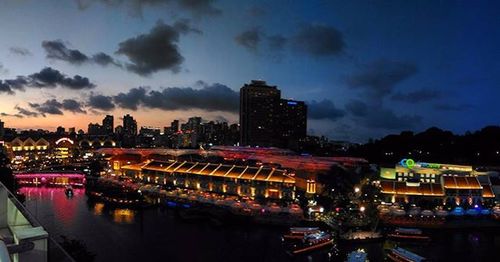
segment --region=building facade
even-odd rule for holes
[[[482,204],[495,198],[492,188],[491,182],[487,173],[475,171],[472,166],[419,162],[409,159],[403,159],[393,168],[381,168],[381,192],[386,195],[386,200],[392,202],[417,202],[423,199],[429,200],[438,204],[461,206],[470,206]]]
[[[204,163],[180,161],[173,161],[151,161],[144,163],[134,165],[122,166],[121,170],[123,174],[134,178],[140,179],[145,182],[199,190],[217,193],[260,198],[283,199],[295,199],[295,179],[284,170],[271,168],[245,166],[227,165],[215,163]]]
[[[293,148],[296,149],[299,141],[305,139],[307,127],[307,107],[304,102],[300,101],[281,99],[281,91],[275,86],[270,86],[264,81],[252,80],[250,84],[245,84],[240,90],[240,145],[246,146],[281,147]]]

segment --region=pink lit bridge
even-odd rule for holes
[[[70,186],[80,187],[84,186],[86,180],[84,173],[54,172],[38,172],[34,173],[18,173],[14,175],[19,185],[24,186],[65,186],[72,185]]]

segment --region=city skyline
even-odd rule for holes
[[[421,131],[433,126],[459,133],[497,124],[500,113],[495,108],[494,98],[499,95],[498,86],[499,53],[495,49],[500,41],[498,35],[493,33],[500,23],[495,13],[499,8],[498,3],[484,1],[467,5],[445,1],[393,2],[374,1],[359,8],[358,4],[321,1],[283,4],[260,1],[237,3],[230,1],[90,1],[78,0],[50,5],[51,1],[3,1],[0,5],[0,28],[7,36],[0,43],[0,117],[7,127],[55,129],[59,126],[83,128],[90,122],[99,122],[106,113],[119,116],[130,114],[139,120],[138,126],[166,126],[174,119],[186,120],[193,115],[234,123],[238,122],[238,89],[253,79],[262,79],[282,90],[283,97],[305,101],[309,108],[308,134],[325,135],[332,139],[361,142],[406,130]]]

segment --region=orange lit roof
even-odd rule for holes
[[[434,196],[444,196],[444,192],[441,184],[433,183],[420,183],[420,186],[408,186],[405,182],[391,181],[381,181],[382,193],[388,194],[407,195],[411,195]]]
[[[178,173],[209,176],[222,177],[232,179],[237,179],[258,181],[286,183],[295,183],[295,179],[291,176],[287,174],[285,170],[263,167],[254,167],[244,166],[228,165],[209,163],[199,163],[175,161],[152,161],[146,164],[130,165],[122,167],[123,169],[136,170],[151,170],[169,173],[175,172]]]
[[[494,198],[495,196],[494,192],[493,191],[491,186],[489,185],[482,185],[483,188],[482,195],[484,198]]]
[[[468,176],[443,176],[443,180],[444,188],[449,189],[482,189],[482,188],[479,182],[476,177]]]

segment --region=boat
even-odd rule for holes
[[[427,259],[414,253],[402,248],[398,247],[391,249],[388,252],[387,257],[390,261],[401,262],[423,262],[428,261]]]
[[[334,244],[333,236],[326,232],[322,231],[320,232],[306,235],[302,240],[302,241],[294,243],[291,247],[291,249],[289,253],[293,255],[297,255],[309,252],[330,246]]]
[[[65,193],[68,198],[70,198],[74,195],[73,188],[70,186],[66,186],[65,189]]]
[[[321,232],[318,227],[292,227],[291,229],[290,227],[290,232],[287,234],[283,235],[283,240],[296,239],[300,240],[304,238],[306,235],[311,234],[317,233]]]
[[[408,240],[425,241],[429,241],[430,237],[428,236],[423,234],[422,230],[414,228],[396,228],[393,232],[388,234],[387,237],[392,239],[399,240]]]
[[[367,253],[362,249],[358,249],[358,250],[350,252],[347,257],[347,262],[365,262],[369,261],[367,257]]]

